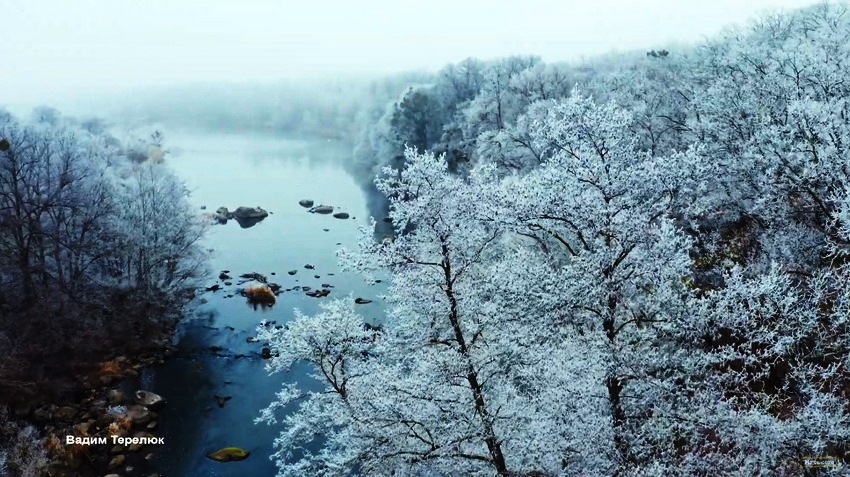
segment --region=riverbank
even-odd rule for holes
[[[158,446],[152,444],[142,445],[129,441],[124,443],[124,438],[153,438],[157,435],[159,412],[168,399],[145,391],[139,378],[147,369],[160,365],[178,350],[171,344],[179,316],[173,313],[168,313],[143,327],[147,331],[114,354],[101,354],[105,359],[94,360],[75,356],[64,356],[65,363],[62,369],[71,373],[55,377],[55,387],[39,383],[39,388],[29,395],[22,395],[8,400],[13,425],[33,425],[40,431],[48,463],[41,471],[46,475],[57,477],[92,476],[100,477],[112,473],[126,477],[154,475],[151,462]],[[21,443],[36,448],[37,442]],[[50,375],[42,378],[50,382]],[[92,347],[101,347],[93,343]]]

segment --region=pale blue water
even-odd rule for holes
[[[339,271],[335,253],[342,245],[354,246],[358,233],[357,224],[368,224],[367,202],[359,185],[346,173],[342,165],[350,152],[349,146],[320,139],[296,139],[244,134],[170,134],[168,144],[176,152],[166,161],[192,189],[194,205],[206,205],[208,213],[219,207],[260,206],[273,214],[253,228],[242,229],[235,221],[215,226],[204,245],[213,249],[212,274],[206,285],[217,283],[220,270],[230,270],[234,284],[223,291],[202,293],[207,302],[197,308],[197,317],[184,323],[177,356],[143,373],[142,382],[168,399],[156,436],[164,436],[166,444],[158,448],[151,467],[138,470],[157,472],[164,477],[195,476],[273,476],[277,470],[268,457],[273,452],[272,441],[281,429],[252,422],[285,380],[307,381],[304,368],[270,378],[260,357],[261,343],[246,343],[262,319],[275,320],[281,324],[291,319],[294,306],[309,314],[316,311],[320,302],[334,297],[359,296],[376,300],[359,308],[371,321],[380,320],[382,303],[375,297],[386,290],[381,286],[367,286],[359,276]],[[323,282],[335,286],[328,298],[312,298],[299,291],[281,293],[275,306],[268,310],[253,310],[240,295],[225,299],[226,293],[235,293],[239,273],[259,272],[286,288],[303,284],[318,289]],[[239,446],[252,452],[251,457],[242,462],[218,463],[206,458],[206,454],[225,446]],[[297,201],[307,198],[320,204],[337,205],[357,219],[340,220],[327,215],[310,214]],[[220,409],[212,395],[233,397]],[[223,348],[218,357],[208,350],[215,345]],[[316,270],[305,270],[306,263],[314,265]],[[288,270],[299,270],[295,276],[287,275]],[[234,358],[235,353],[249,356]]]

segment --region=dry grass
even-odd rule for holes
[[[270,305],[276,303],[276,298],[272,290],[266,285],[253,285],[248,287],[244,290],[244,294],[250,302],[260,304]]]
[[[116,360],[107,361],[102,363],[100,369],[100,374],[120,374],[122,369],[120,363]]]

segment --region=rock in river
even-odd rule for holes
[[[138,390],[135,394],[136,399],[139,404],[151,410],[156,410],[162,407],[165,403],[165,399],[161,396],[152,392],[142,390]]]
[[[229,211],[227,207],[220,207],[214,212],[213,216],[219,224],[226,224],[229,219],[233,218],[233,214]]]
[[[307,208],[309,208],[313,207],[314,203],[314,201],[309,199],[303,199],[298,202],[300,206]]]
[[[124,417],[131,419],[135,425],[145,425],[151,421],[152,417],[148,409],[141,405],[129,405],[125,407]]]
[[[126,459],[125,455],[121,454],[119,454],[112,458],[109,463],[108,466],[109,469],[113,469],[119,467],[124,464],[124,463]]]
[[[347,219],[351,216],[348,213],[344,212],[340,212],[333,214],[334,215],[332,216],[338,219]]]
[[[250,452],[238,447],[226,447],[215,452],[208,454],[207,457],[218,462],[227,462],[244,460],[250,456]]]
[[[259,207],[247,207],[241,206],[232,212],[232,218],[236,220],[242,228],[248,228],[255,225],[267,217],[270,213]]]
[[[240,275],[240,279],[241,278],[248,280],[255,280],[261,283],[267,283],[267,277],[261,274],[254,272],[250,273],[248,273]]]
[[[367,304],[373,302],[370,300],[359,297],[355,299],[355,304]]]
[[[232,396],[221,396],[215,395],[213,396],[217,403],[219,407],[219,408],[223,408],[226,402],[232,399]]]
[[[330,294],[330,290],[328,289],[316,289],[318,290],[309,291],[305,294],[308,296],[318,298],[324,297]]]
[[[313,213],[324,214],[329,214],[333,212],[334,208],[331,206],[323,205],[319,205],[321,206],[317,206],[310,208],[309,212]]]

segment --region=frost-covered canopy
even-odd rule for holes
[[[396,239],[375,242],[367,230],[357,250],[342,252],[342,263],[367,275],[384,270],[392,276],[384,327],[366,327],[349,300],[331,302],[316,316],[299,315],[285,329],[260,329],[278,355],[269,366],[277,372],[303,360],[313,365],[320,392],[288,385],[261,418],[274,423],[281,407],[289,406],[275,456],[282,476],[412,475],[810,475],[805,456],[831,456],[846,465],[850,434],[850,269],[846,263],[850,236],[850,88],[850,18],[843,7],[826,5],[761,20],[746,31],[732,31],[684,55],[672,52],[588,71],[520,57],[487,63],[470,60],[446,68],[434,84],[410,89],[367,134],[361,151],[372,151],[383,167],[376,184],[388,200]]]

